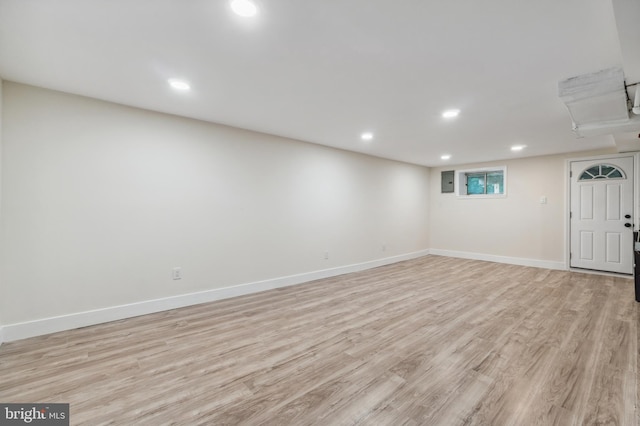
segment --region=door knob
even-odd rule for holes
[[[632,226],[632,224],[630,223],[625,223],[624,226],[628,228]]]
[[[631,217],[631,215],[627,214],[624,216],[626,219],[630,219]]]

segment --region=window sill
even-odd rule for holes
[[[506,194],[487,194],[467,195],[461,194],[456,196],[458,197],[456,198],[465,199],[487,199],[506,198]]]

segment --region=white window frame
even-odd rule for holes
[[[460,170],[456,170],[454,175],[456,196],[462,199],[476,199],[499,198],[506,198],[507,194],[507,165],[501,165],[503,166],[488,167]],[[477,173],[496,172],[497,170],[503,173],[503,188],[504,190],[502,194],[467,194],[466,175],[470,173]]]

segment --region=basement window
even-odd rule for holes
[[[456,182],[457,196],[464,198],[504,198],[506,195],[506,166],[497,166],[499,167],[484,168],[456,171]]]

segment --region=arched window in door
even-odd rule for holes
[[[599,164],[591,167],[583,171],[579,177],[579,181],[591,180],[598,179],[626,179],[624,172],[620,169],[613,165],[607,164]]]

